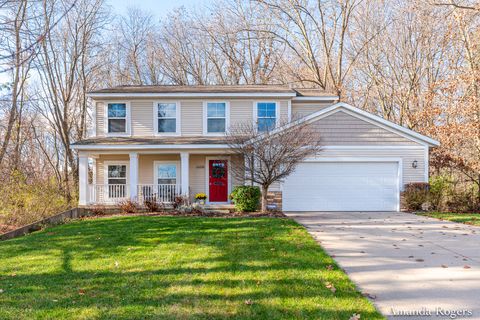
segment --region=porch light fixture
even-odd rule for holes
[[[416,169],[418,166],[418,161],[416,160],[415,159],[412,163],[412,168]]]

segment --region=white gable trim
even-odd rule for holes
[[[401,126],[377,116],[350,105],[343,102],[340,102],[309,115],[291,124],[292,125],[298,124],[304,122],[308,122],[310,123],[320,119],[324,118],[337,112],[342,111],[350,115],[365,121],[406,138],[423,145],[432,146],[440,146],[439,142],[433,139]],[[285,129],[289,126],[278,129],[281,130]]]

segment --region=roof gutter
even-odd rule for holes
[[[247,93],[237,93],[233,92],[217,93],[219,92],[214,93],[210,92],[211,93],[186,93],[182,92],[168,93],[127,93],[129,92],[121,93],[88,93],[87,96],[94,99],[97,98],[124,98],[128,97],[149,98],[170,98],[174,97],[183,98],[193,98],[216,97],[295,97],[297,93],[291,92],[283,92],[277,93],[273,92],[257,93],[259,92]]]

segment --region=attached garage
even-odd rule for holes
[[[293,174],[283,184],[283,210],[288,211],[399,211],[400,161],[384,159],[368,160],[326,159],[322,161],[313,161],[301,163]]]

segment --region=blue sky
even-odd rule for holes
[[[115,13],[120,14],[126,13],[128,7],[138,7],[150,13],[155,17],[162,18],[172,10],[179,7],[183,6],[187,9],[192,9],[196,7],[200,7],[207,4],[213,2],[210,0],[144,0],[109,0],[108,2],[113,8]]]

